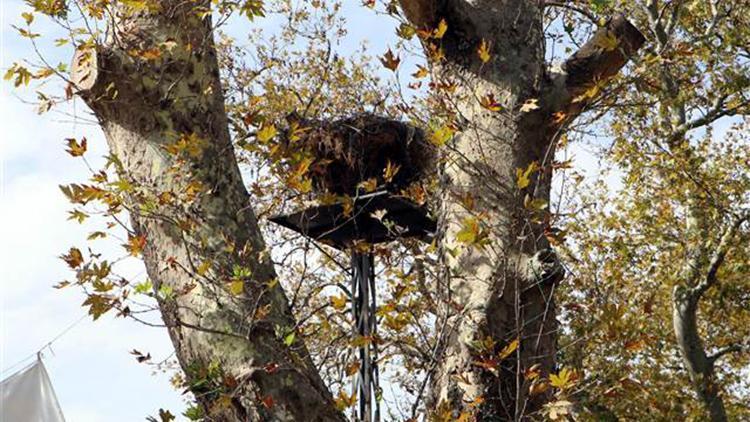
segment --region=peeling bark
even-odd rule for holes
[[[202,404],[210,421],[292,420],[343,421],[301,340],[284,341],[297,327],[266,251],[248,195],[243,184],[230,138],[209,19],[200,19],[194,11],[199,2],[162,1],[158,12],[127,13],[120,7],[111,40],[95,49],[79,49],[74,57],[72,72],[76,90],[97,116],[122,177],[134,186],[127,203],[136,233],[147,236],[144,260],[156,292],[172,292],[158,295],[160,308],[179,360],[198,402]],[[241,276],[243,292],[232,294],[227,287],[228,281],[238,279],[233,269],[241,266],[250,272]],[[168,149],[185,136],[198,153],[173,153]],[[159,51],[157,58],[137,55],[144,51]],[[212,365],[220,367],[218,374],[207,370]]]
[[[478,420],[522,420],[539,411],[548,398],[545,394],[530,397],[523,371],[538,363],[544,376],[555,370],[556,330],[554,286],[562,277],[561,268],[544,235],[544,226],[532,221],[524,204],[530,200],[549,201],[551,177],[548,167],[554,157],[555,141],[562,125],[580,112],[588,101],[577,98],[593,84],[603,83],[617,72],[643,43],[643,36],[623,18],[614,19],[593,38],[607,36],[608,46],[594,40],[566,62],[567,74],[549,78],[544,63],[542,16],[538,1],[447,0],[435,2],[401,0],[404,15],[417,27],[431,29],[443,18],[449,27],[440,42],[446,61],[434,64],[438,79],[457,82],[458,89],[451,99],[456,105],[458,116],[467,123],[447,151],[447,162],[444,172],[441,218],[444,231],[441,244],[448,276],[451,331],[435,375],[430,407],[437,411],[451,410],[455,418],[462,412],[473,413],[476,407]],[[496,374],[477,364],[487,355],[477,350],[476,343],[488,338],[494,342],[494,354],[514,339],[520,338],[520,346],[516,353],[502,362]],[[480,215],[490,246],[464,248],[456,239],[464,220]],[[528,187],[519,190],[516,183],[516,169],[525,169],[535,162],[541,166]],[[503,112],[491,112],[481,106],[477,97],[491,93],[503,105]],[[490,45],[492,58],[484,64],[475,52],[482,41]],[[534,99],[538,106],[527,112],[521,111],[522,104]],[[472,195],[474,208],[470,210],[462,202],[467,195]],[[567,120],[554,116],[557,112],[567,113]]]

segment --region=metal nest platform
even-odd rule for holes
[[[418,205],[406,198],[387,191],[381,190],[354,198],[352,210],[346,216],[344,204],[340,203],[313,207],[292,214],[270,217],[270,221],[288,228],[322,243],[344,250],[358,240],[373,244],[388,242],[399,238],[416,237],[426,240],[430,239],[437,229],[437,223],[429,215],[425,207]]]
[[[379,385],[378,351],[377,317],[378,307],[376,289],[374,252],[372,246],[365,252],[350,247],[357,242],[366,242],[370,244],[382,243],[406,237],[417,237],[428,241],[437,230],[437,223],[429,215],[426,208],[386,190],[379,191],[355,197],[350,209],[341,203],[313,207],[291,214],[272,217],[270,221],[293,230],[315,240],[349,252],[351,256],[351,289],[349,294],[352,307],[353,337],[369,340],[357,347],[360,363],[352,394],[359,398],[359,407],[356,420],[363,422],[379,422],[382,391]]]

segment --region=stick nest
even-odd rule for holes
[[[303,152],[314,159],[309,172],[315,192],[323,193],[327,192],[339,195],[353,195],[361,191],[363,184],[372,186],[374,180],[378,189],[384,188],[395,193],[433,174],[436,168],[437,150],[427,139],[423,130],[407,123],[371,114],[362,114],[334,121],[321,121],[304,119],[293,113],[286,117],[291,128],[297,128],[293,136],[289,132],[284,142],[288,153]]]

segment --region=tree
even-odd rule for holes
[[[583,361],[586,354],[607,356],[607,362],[578,362],[601,376],[590,393],[618,413],[638,418],[656,415],[668,419],[708,414],[713,421],[746,419],[747,399],[736,373],[747,364],[746,356],[738,355],[730,363],[716,364],[729,354],[746,351],[747,337],[744,289],[735,281],[745,273],[747,228],[747,169],[746,118],[730,120],[726,117],[748,115],[747,50],[732,37],[744,37],[737,30],[746,26],[742,4],[649,1],[639,5],[639,13],[654,42],[637,71],[640,82],[622,93],[624,106],[607,125],[617,134],[609,156],[623,171],[623,187],[619,191],[598,186],[596,194],[581,200],[582,213],[569,228],[578,247],[576,296],[580,309],[597,309],[598,316],[574,314],[575,336],[585,336],[589,342],[570,354]],[[695,404],[686,400],[691,389],[699,399]],[[600,364],[612,368],[613,360],[621,370],[605,371]],[[636,104],[653,105],[652,114]],[[719,133],[721,126],[729,126],[725,134]]]
[[[560,214],[550,212],[553,170],[566,167],[554,154],[583,111],[594,117],[608,113],[631,123],[644,141],[653,133],[664,138],[679,166],[697,161],[684,134],[725,115],[742,113],[748,107],[728,90],[731,85],[746,91],[746,74],[735,75],[705,117],[692,120],[672,69],[665,63],[642,62],[643,71],[618,79],[617,74],[648,38],[656,42],[650,57],[660,57],[682,51],[668,38],[707,21],[680,15],[680,5],[649,2],[629,16],[640,29],[616,13],[624,7],[605,1],[567,3],[528,1],[402,1],[385,5],[387,13],[404,16],[399,35],[419,40],[430,67],[431,92],[424,102],[385,104],[389,90],[374,82],[360,62],[350,70],[334,57],[321,27],[300,28],[311,8],[321,10],[321,22],[335,26],[335,9],[317,2],[297,10],[291,1],[272,4],[289,17],[292,32],[315,41],[300,61],[284,55],[275,45],[254,47],[264,63],[252,72],[239,65],[240,51],[224,39],[216,44],[209,1],[169,1],[78,2],[83,18],[108,23],[107,32],[71,30],[76,46],[68,92],[83,97],[103,128],[112,154],[107,167],[117,174],[116,182],[104,171],[96,173],[91,184],[65,186],[64,191],[78,206],[101,201],[114,218],[124,208],[132,218],[126,249],[135,256],[142,253],[151,282],[132,287],[111,284],[110,264],[73,248],[64,256],[89,294],[87,303],[94,318],[111,309],[134,317],[127,303],[129,290],[152,290],[171,336],[186,380],[206,417],[215,420],[344,420],[342,410],[354,399],[341,392],[335,399],[326,384],[337,378],[327,371],[320,332],[330,336],[341,318],[321,318],[309,309],[338,308],[345,297],[333,296],[330,304],[312,298],[337,282],[331,274],[310,290],[284,290],[257,219],[265,178],[281,175],[297,205],[309,190],[310,157],[285,151],[277,139],[290,143],[308,128],[285,125],[281,116],[295,108],[324,119],[336,118],[370,82],[376,87],[371,101],[392,117],[403,113],[425,128],[444,157],[436,191],[441,230],[431,249],[404,243],[413,256],[392,259],[393,268],[407,267],[400,277],[403,286],[383,308],[383,321],[394,332],[392,346],[405,362],[417,361],[425,379],[415,385],[415,417],[427,382],[431,384],[427,412],[436,419],[519,420],[545,413],[554,418],[573,412],[571,389],[581,374],[558,366],[556,294],[564,272],[553,247],[563,242]],[[715,281],[732,239],[746,217],[739,215],[716,248],[701,285],[691,273],[698,266],[688,263],[674,298],[679,339],[695,389],[717,420],[722,420],[708,360],[695,327],[697,300]],[[590,39],[558,68],[546,66],[544,19],[561,27],[574,40],[586,35]],[[399,331],[405,314],[398,299],[411,295],[428,303],[407,321],[425,321],[437,331],[417,341]],[[706,39],[737,29],[743,8],[695,7],[709,18]],[[657,72],[660,120],[652,124],[632,83],[648,84],[651,71]],[[264,2],[254,0],[214,4],[219,21],[232,12],[255,18],[264,15]],[[258,167],[251,196],[245,188],[235,157],[246,150],[268,165]],[[578,222],[578,250],[571,250],[573,262],[594,263],[599,257],[585,225]],[[68,26],[70,9],[60,2],[33,1],[34,8]],[[7,74],[19,84],[63,70],[46,66],[36,75],[17,64]],[[264,71],[276,77],[261,99],[252,90]],[[301,87],[284,85],[297,72],[344,86],[294,79]],[[744,37],[734,34],[723,63],[731,62]],[[380,60],[387,69],[397,70],[400,58],[390,50]],[[695,215],[706,209],[702,193],[689,194]],[[69,140],[71,155],[83,155],[86,141]],[[703,263],[708,257],[704,244],[688,255]],[[608,122],[619,138],[629,135],[631,129]],[[592,34],[575,30],[590,19],[596,26]],[[222,68],[237,85],[221,87]],[[628,159],[642,160],[645,154],[629,149]],[[587,275],[597,275],[600,270],[581,264]],[[701,238],[707,229],[697,229],[688,238]],[[324,91],[344,94],[321,100]],[[700,106],[710,97],[696,92]],[[33,39],[38,35],[25,29],[20,33]],[[586,324],[573,318],[574,331]]]

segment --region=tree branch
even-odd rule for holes
[[[589,11],[566,2],[550,1],[549,0],[544,2],[544,7],[555,7],[567,9],[582,15],[595,24],[599,24],[599,18],[594,14]]]
[[[723,108],[729,95],[723,95],[715,99],[710,109],[702,116],[696,118],[677,127],[668,138],[667,141],[670,145],[681,139],[685,134],[691,130],[699,128],[712,123],[723,117],[732,116],[743,113],[742,108],[750,105],[750,99],[730,108]]]
[[[409,22],[418,28],[430,28],[434,26],[438,14],[438,10],[442,7],[443,1],[439,0],[399,0],[403,13]]]
[[[738,343],[727,346],[720,349],[708,357],[709,361],[713,364],[719,359],[724,356],[731,353],[739,353],[745,351],[750,351],[750,340],[743,343]]]
[[[623,16],[619,15],[613,18],[604,26],[595,32],[591,39],[585,44],[563,64],[559,72],[553,72],[551,84],[544,96],[548,107],[554,112],[563,112],[568,116],[572,117],[580,113],[583,108],[595,98],[598,93],[597,87],[618,73],[621,69],[646,41],[642,33]]]
[[[707,290],[716,284],[716,275],[725,258],[735,234],[741,225],[750,218],[750,212],[747,212],[742,215],[738,216],[732,224],[727,228],[722,236],[719,244],[713,254],[704,280],[693,289],[693,295],[696,300]]]

